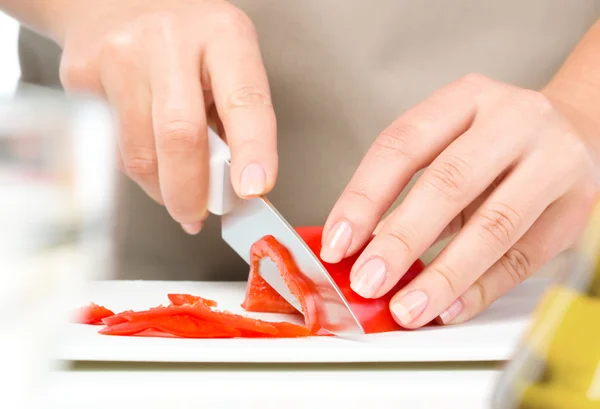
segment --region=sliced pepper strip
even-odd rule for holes
[[[76,310],[77,321],[78,323],[87,324],[91,325],[102,324],[104,318],[114,315],[114,312],[108,309],[103,306],[100,306],[94,303],[91,303],[88,305],[80,308]]]
[[[289,251],[272,236],[268,235],[255,242],[251,248],[251,277],[259,277],[260,261],[264,258],[268,258],[276,264],[282,277],[290,291],[298,300],[301,306],[306,325],[312,334],[318,334],[321,328],[319,320],[320,297],[313,284],[307,277],[302,274],[296,265]],[[270,299],[278,298],[271,294]]]
[[[103,318],[102,321],[105,325],[115,325],[121,323],[128,322],[125,318],[121,316],[123,314],[132,313],[135,311],[131,310],[127,310],[122,312],[118,314],[115,314],[111,316]]]
[[[244,300],[241,305],[247,312],[274,312],[286,314],[298,314],[299,312],[268,284],[258,273],[258,269],[251,266],[248,283]]]
[[[291,323],[285,322],[274,322],[272,323],[277,329],[277,333],[276,337],[282,338],[301,337],[306,337],[311,335],[311,331],[306,326],[302,326]]]
[[[154,320],[161,317],[169,317],[181,315],[188,315],[204,322],[219,324],[236,329],[247,330],[273,335],[277,334],[277,328],[270,323],[263,321],[245,317],[235,314],[211,310],[211,309],[201,304],[197,304],[193,306],[186,305],[182,306],[176,306],[158,307],[143,311],[129,312],[120,313],[104,321],[104,323],[110,326],[125,322],[123,320],[130,322]]]
[[[130,335],[134,335],[149,329],[153,329],[151,321],[145,321],[141,320],[136,322],[132,322],[126,321],[107,326],[98,331],[100,334],[111,335],[120,335],[125,336]]]
[[[178,306],[187,305],[193,305],[197,303],[200,303],[208,307],[214,307],[219,306],[217,302],[212,300],[206,299],[202,297],[188,294],[176,294],[172,293],[167,295],[168,299],[170,300],[172,305]]]
[[[106,327],[98,332],[107,335],[134,335],[149,330],[153,329],[179,337],[188,338],[230,338],[240,336],[240,332],[236,329],[217,324],[200,321],[192,317],[185,315],[179,315],[175,316],[167,316],[155,317],[149,320],[142,320],[122,323]]]
[[[180,337],[191,338],[229,338],[238,337],[242,334],[236,329],[223,325],[201,321],[189,316],[183,315],[168,317],[160,317],[154,320],[154,325],[158,329]]]

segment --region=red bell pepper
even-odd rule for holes
[[[392,290],[380,298],[376,299],[365,299],[354,292],[350,286],[349,274],[353,265],[362,251],[351,257],[346,258],[337,264],[329,264],[321,261],[348,301],[352,310],[361,323],[366,333],[387,332],[402,329],[393,318],[389,310],[389,303],[392,296],[420,273],[425,266],[421,260],[416,261]],[[272,258],[281,258],[278,263],[282,275],[286,281],[290,280],[289,276],[294,276],[299,273],[287,251],[282,251],[282,246],[272,238],[266,237],[256,243],[253,248],[251,269],[245,299],[241,306],[248,311],[257,312],[285,313],[294,308],[274,290],[268,284],[258,273],[259,260],[266,255]],[[323,227],[301,227],[296,230],[313,252],[318,256],[321,249]],[[313,314],[312,310],[303,309],[308,328],[315,328],[314,323],[319,318]],[[311,296],[310,289],[307,293],[303,294],[304,299]]]
[[[252,245],[250,274],[245,296],[242,306],[246,311],[285,313],[300,313],[271,288],[258,273],[260,261],[267,257],[277,264],[282,277],[292,293],[299,300],[306,326],[283,322],[267,322],[213,309],[218,304],[214,301],[190,294],[171,293],[167,295],[172,304],[141,311],[126,311],[116,314],[105,308],[92,304],[80,310],[81,322],[93,324],[103,323],[107,326],[98,332],[107,335],[206,338],[255,337],[305,337],[311,335],[329,335],[322,331],[319,322],[321,299],[312,282],[298,269],[290,252],[272,236],[266,236]],[[389,301],[394,294],[422,271],[424,264],[418,259],[389,293],[378,299],[365,299],[359,296],[350,288],[349,273],[360,252],[334,265],[323,263],[342,292],[367,333],[386,332],[401,329],[389,313]],[[315,254],[320,254],[322,227],[303,227],[296,230]]]
[[[250,273],[251,277],[261,277],[258,273],[259,265],[262,258],[270,258],[277,266],[283,279],[290,291],[298,300],[301,306],[306,325],[312,334],[316,334],[320,331],[319,316],[320,297],[312,282],[300,272],[288,250],[282,245],[272,236],[265,236],[254,244],[251,249]],[[278,298],[272,293],[268,298],[270,300]],[[262,287],[269,285],[263,280]],[[275,292],[280,300],[285,300]],[[249,287],[255,287],[250,284]],[[247,299],[249,294],[247,290]],[[293,308],[289,303],[288,306]]]

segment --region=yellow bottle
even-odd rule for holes
[[[593,211],[592,217],[578,247],[572,254],[569,268],[557,282],[547,290],[534,314],[532,323],[513,359],[507,365],[494,393],[492,408],[500,409],[600,409],[600,202]]]

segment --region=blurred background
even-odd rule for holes
[[[0,96],[12,94],[16,88],[20,75],[20,69],[17,56],[17,42],[19,25],[15,20],[1,12],[0,13]]]

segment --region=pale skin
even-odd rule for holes
[[[358,251],[375,231],[376,236],[359,258],[351,271],[352,288],[366,298],[378,297],[390,291],[412,263],[441,238],[453,238],[426,270],[391,299],[390,309],[400,325],[416,329],[433,320],[445,325],[468,321],[577,240],[598,194],[598,154],[600,150],[600,21],[591,28],[550,83],[541,90],[526,90],[475,74],[456,80],[397,118],[376,139],[331,212],[324,228],[322,259],[334,263]],[[275,184],[278,166],[276,124],[267,78],[253,24],[244,13],[222,0],[103,0],[0,0],[0,7],[64,47],[60,77],[67,91],[87,91],[106,98],[119,115],[121,129],[118,149],[123,171],[192,235],[199,232],[207,215],[207,123],[219,129],[232,150],[232,183],[239,196],[247,198],[268,193]],[[415,174],[424,170],[402,204],[383,221],[382,217]]]
[[[152,198],[165,206],[170,215],[190,234],[198,234],[207,215],[208,159],[207,124],[213,124],[226,140],[231,150],[231,181],[239,196],[247,198],[268,193],[275,184],[278,167],[275,117],[267,78],[253,25],[246,15],[225,1],[213,0],[101,0],[0,0],[0,6],[39,32],[55,40],[64,49],[60,70],[61,81],[68,92],[90,92],[107,99],[116,112],[120,123],[119,154],[122,170]]]

